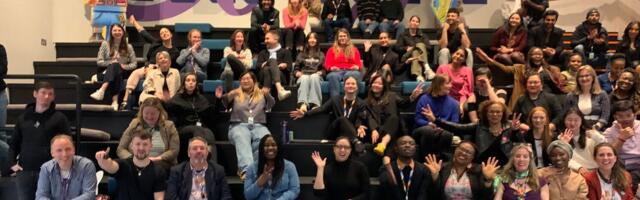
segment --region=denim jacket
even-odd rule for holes
[[[262,200],[269,200],[273,199],[282,200],[292,200],[297,198],[300,192],[300,187],[298,174],[295,165],[291,162],[287,160],[284,160],[284,167],[283,172],[281,178],[277,182],[277,184],[271,187],[267,186],[260,188],[257,184],[257,180],[259,176],[257,168],[257,161],[255,162],[247,168],[246,180],[244,182],[245,198],[249,200],[255,199]]]
[[[67,194],[67,199],[82,200],[95,200],[96,196],[96,186],[97,182],[96,177],[96,169],[92,161],[86,158],[77,155],[73,157],[72,166],[70,172],[70,181]],[[58,199],[62,200],[62,179],[59,166],[56,160],[54,159],[43,164],[39,174],[36,196],[37,200],[51,199],[58,200]]]

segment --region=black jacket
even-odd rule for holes
[[[390,119],[390,117],[397,117],[401,126],[402,132],[406,132],[404,122],[398,117],[400,116],[399,107],[406,107],[411,106],[411,102],[407,98],[403,98],[393,92],[388,91],[388,103],[384,105],[373,105],[376,103],[366,100],[367,106],[369,113],[367,116],[369,117],[368,121],[370,126],[369,129],[374,130],[380,130],[386,121]],[[394,132],[390,134],[395,134]]]
[[[393,170],[397,185],[393,185],[391,178],[384,167],[382,168],[379,176],[380,186],[379,190],[381,198],[378,199],[393,199],[404,200],[406,193],[400,173],[402,173],[401,169],[399,169],[397,165],[397,161],[392,161],[390,165],[391,165]],[[426,200],[428,192],[427,191],[432,185],[431,175],[429,171],[426,166],[421,163],[414,161],[414,166],[413,173],[410,180],[411,184],[409,187],[409,191],[408,200]]]
[[[399,57],[397,53],[393,51],[391,47],[386,48],[386,49],[379,45],[373,45],[368,52],[365,52],[364,57],[364,64],[368,67],[367,74],[364,78],[368,80],[374,72],[380,73],[382,70],[382,66],[386,64],[390,65],[392,71],[396,71],[401,66]]]
[[[15,129],[10,143],[9,160],[11,165],[15,165],[18,161],[17,157],[20,156],[19,163],[25,171],[40,171],[40,166],[51,159],[50,146],[50,141],[55,135],[62,134],[71,134],[70,125],[65,115],[55,110],[55,103],[52,102],[49,108],[42,113],[35,112],[35,103],[28,104],[24,113],[19,116],[15,125]]]
[[[292,60],[291,52],[285,48],[281,48],[276,52],[277,62],[278,64],[282,63],[286,63],[288,67],[291,67],[293,61]],[[262,66],[262,64],[269,60],[270,55],[267,49],[261,50],[257,57],[257,64],[258,66]]]
[[[356,5],[358,12],[358,17],[360,20],[364,20],[369,19],[375,21],[381,21],[379,20],[380,14],[380,4],[379,0],[358,0],[357,2],[356,0]]]
[[[426,34],[425,35],[422,31],[418,30],[415,36],[411,36],[410,31],[406,30],[397,40],[395,47],[397,53],[403,55],[406,50],[407,47],[414,47],[418,43],[424,43],[428,48],[429,46],[429,40]]]
[[[262,10],[262,6],[256,6],[258,7],[254,7],[251,13],[251,30],[253,31],[258,30],[262,30],[261,26],[265,23],[270,25],[270,30],[274,30],[279,29],[279,11],[271,6],[271,11],[269,16],[265,17],[265,12]]]
[[[351,23],[353,21],[352,16],[351,8],[350,4],[348,0],[325,0],[321,16],[321,20],[325,20],[327,18],[328,14],[333,14],[335,17],[337,14],[337,19],[347,18],[348,19],[349,19]]]
[[[540,92],[536,100],[532,100],[527,93],[526,93],[519,97],[514,105],[513,112],[515,113],[522,114],[523,118],[521,118],[522,121],[526,121],[524,119],[529,116],[530,111],[535,107],[539,106],[545,108],[549,115],[549,119],[551,123],[557,124],[561,123],[560,119],[562,114],[562,104],[558,102],[556,96],[550,93],[544,92]]]
[[[182,200],[189,199],[191,192],[193,173],[191,169],[189,161],[185,161],[171,168],[169,178],[167,182],[167,188],[165,194],[165,200]],[[224,168],[216,163],[209,161],[209,163],[205,173],[206,186],[205,187],[207,199],[215,200],[232,199],[230,190],[226,180]]]
[[[573,33],[573,37],[572,39],[571,46],[574,47],[581,44],[584,45],[585,52],[591,52],[591,47],[593,47],[593,52],[598,53],[605,54],[608,49],[608,34],[607,30],[603,27],[601,23],[596,23],[598,24],[591,25],[586,21],[576,27]],[[589,31],[589,26],[594,26],[598,31],[598,36],[604,39],[604,44],[596,45],[593,41],[593,39],[588,39]]]
[[[546,27],[542,24],[531,29],[528,33],[527,45],[527,49],[534,47],[546,48],[547,47],[553,48],[556,50],[556,54],[560,54],[562,51],[564,46],[562,37],[563,39],[564,30],[556,27],[549,33]]]
[[[321,106],[316,109],[313,109],[305,113],[305,116],[309,116],[316,115],[321,113],[325,113],[330,115],[332,121],[333,121],[340,117],[343,117],[345,112],[344,109],[344,101],[342,96],[333,96]],[[362,125],[367,126],[367,111],[366,104],[361,98],[356,98],[356,99],[351,112],[347,118],[356,128]]]
[[[493,192],[491,187],[485,187],[484,185],[485,179],[482,173],[481,165],[474,164],[471,168],[466,171],[469,182],[473,195],[473,199],[478,200],[488,200],[493,199]],[[439,199],[446,200],[445,191],[445,185],[448,179],[452,172],[452,168],[453,166],[451,162],[448,162],[443,164],[437,179],[430,188],[433,199]],[[430,176],[429,180],[433,180]]]

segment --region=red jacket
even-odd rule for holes
[[[334,52],[334,48],[330,47],[327,52],[325,59],[325,67],[328,72],[331,72],[331,68],[333,67],[337,67],[341,69],[342,70],[351,70],[351,68],[355,65],[359,67],[359,70],[361,70],[363,65],[362,62],[360,54],[357,48],[353,47],[353,52],[351,57],[350,58],[346,58],[344,54],[342,53],[336,56]]]
[[[585,175],[584,178],[588,186],[588,188],[589,192],[587,196],[589,200],[600,200],[602,195],[602,192],[599,178],[596,170],[593,170]],[[626,187],[624,192],[620,192],[620,194],[623,200],[633,200],[634,198],[632,190],[632,179],[631,175],[627,172],[625,170],[625,175],[627,178],[627,183],[628,181],[627,187]],[[618,192],[620,191],[615,191]]]
[[[508,45],[509,41],[509,35],[508,31],[503,28],[505,27],[501,27],[496,30],[496,31],[493,36],[491,45],[490,49],[494,52],[497,52],[501,45],[509,48],[513,48],[515,50],[513,51],[521,52],[526,54],[527,53],[522,51],[524,51],[527,44],[527,40],[528,34],[526,30],[519,30],[521,31],[515,33],[514,36],[514,44],[511,46]]]

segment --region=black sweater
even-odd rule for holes
[[[333,14],[335,17],[337,14],[337,19],[347,18],[348,19],[352,22],[352,17],[351,8],[350,4],[348,0],[325,0],[321,16],[322,20],[326,19],[328,15],[329,14]]]
[[[376,99],[372,98],[367,100],[367,106],[370,114],[368,115],[369,119],[368,121],[371,127],[368,127],[372,130],[377,130],[386,122],[389,117],[393,116],[400,117],[399,107],[407,107],[411,105],[411,102],[407,99],[401,97],[394,92],[387,91],[388,95],[387,100],[388,102],[381,104],[382,99]],[[402,120],[399,121],[402,123]]]
[[[151,44],[151,46],[146,56],[147,62],[153,64],[157,63],[156,62],[156,55],[158,52],[167,51],[169,54],[171,58],[172,63],[171,66],[173,68],[179,69],[180,67],[176,61],[180,53],[180,51],[174,46],[171,47],[173,48],[167,48],[163,45],[162,40],[157,39],[159,38],[154,37],[149,33],[145,30],[141,30],[140,34],[145,42]]]
[[[403,181],[401,176],[402,170],[398,168],[397,161],[392,161],[391,164],[393,170],[397,185],[393,185],[389,176],[385,168],[382,168],[379,176],[380,186],[379,190],[381,198],[379,199],[396,199],[401,200],[405,199],[406,192],[403,185]],[[414,161],[414,166],[413,173],[410,179],[411,183],[409,187],[409,192],[408,199],[413,200],[422,200],[426,199],[427,195],[427,190],[431,185],[431,175],[429,171],[426,166],[421,163]]]
[[[608,49],[608,34],[607,30],[603,27],[601,23],[591,24],[586,21],[576,27],[574,33],[573,31],[573,36],[571,44],[572,47],[582,44],[584,47],[585,52],[591,52],[591,48],[593,47],[593,52],[605,54]],[[591,28],[597,29],[597,34],[599,38],[603,38],[604,42],[598,45],[594,43],[594,39],[588,39],[589,32]]]
[[[0,46],[0,91],[4,91],[6,87],[6,83],[5,83],[4,79],[7,74],[8,68],[8,61],[6,51],[3,45],[1,43]]]
[[[358,0],[357,2],[356,0],[356,5],[358,12],[358,17],[360,20],[364,20],[369,19],[374,21],[378,21],[379,20],[380,12],[380,4],[378,0]]]
[[[346,199],[361,200],[369,199],[369,175],[367,169],[363,163],[350,159],[344,162],[335,162],[337,161],[330,162],[325,166],[324,173],[324,179],[325,189],[319,190],[314,189],[314,195],[327,200],[342,200]]]
[[[50,107],[42,113],[35,112],[35,102],[27,105],[24,113],[19,116],[15,125],[15,129],[10,143],[9,158],[11,165],[15,165],[18,161],[17,157],[20,156],[19,163],[25,171],[39,171],[41,165],[51,159],[50,146],[50,141],[55,135],[62,134],[70,134],[70,125],[65,115],[55,110],[55,104],[51,103]]]
[[[397,42],[395,46],[396,50],[399,54],[404,54],[404,51],[405,53],[407,47],[414,47],[418,43],[423,43],[428,47],[430,43],[428,38],[426,34],[419,30],[417,30],[416,35],[412,36],[409,30],[406,30],[398,39],[397,37]]]
[[[385,19],[392,20],[397,20],[402,21],[404,17],[404,9],[400,1],[398,0],[382,0],[380,3],[380,16],[381,20],[387,18]]]
[[[191,125],[195,125],[199,121],[204,124],[204,122],[209,121],[217,111],[216,109],[219,105],[220,101],[216,98],[214,98],[214,103],[210,104],[206,97],[199,93],[195,93],[190,95],[184,92],[174,96],[165,106],[168,113],[175,126],[179,129],[185,126]]]
[[[293,61],[292,60],[291,52],[285,48],[281,48],[276,52],[277,62],[278,64],[282,63],[286,63],[289,68],[291,66]],[[257,64],[258,66],[262,66],[262,64],[269,60],[270,54],[267,49],[260,51],[257,57]]]
[[[533,28],[528,32],[527,47],[529,49],[533,47],[537,47],[544,48],[548,47],[556,49],[556,54],[560,54],[564,47],[562,38],[565,31],[562,29],[555,27],[553,29],[550,33],[547,29],[543,24]]]

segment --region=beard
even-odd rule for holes
[[[147,158],[148,158],[149,154],[150,153],[144,152],[145,153],[141,152],[138,152],[134,154],[134,157],[139,160],[143,160]]]

